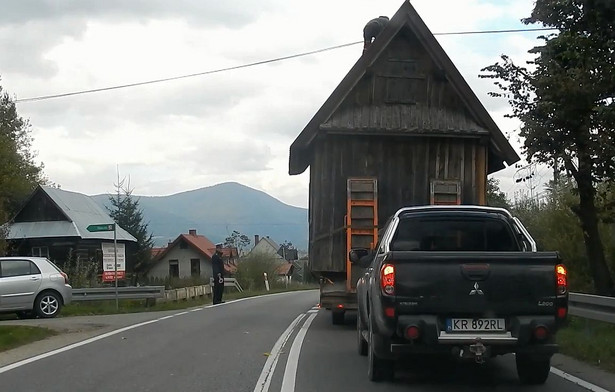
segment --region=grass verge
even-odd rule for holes
[[[597,321],[576,317],[570,317],[567,326],[559,331],[556,336],[557,343],[559,344],[561,353],[590,364],[611,372],[615,372],[615,325],[604,322]]]
[[[29,343],[47,338],[56,334],[56,332],[47,328],[23,326],[0,326],[0,352],[8,350]]]

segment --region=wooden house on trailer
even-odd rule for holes
[[[501,131],[410,3],[406,0],[290,146],[289,174],[298,175],[310,167],[309,212],[309,254],[311,269],[315,271],[344,272],[346,268],[346,252],[350,246],[346,231],[349,208],[349,179],[373,179],[374,188],[363,188],[373,193],[376,204],[372,216],[376,226],[382,226],[390,215],[403,206],[435,204],[486,204],[487,175],[514,163],[520,159]]]

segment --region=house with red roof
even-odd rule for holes
[[[212,274],[212,268],[211,259],[216,249],[216,245],[205,236],[197,234],[196,230],[190,229],[188,234],[181,234],[173,241],[168,244],[166,248],[156,249],[156,254],[155,261],[147,276],[151,278],[201,278],[208,281]],[[236,271],[237,249],[233,248],[221,248],[222,252],[222,257],[225,262],[225,269],[228,277]]]

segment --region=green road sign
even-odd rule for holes
[[[88,231],[91,232],[112,231],[114,230],[114,224],[96,224],[94,225],[89,225],[87,228]]]

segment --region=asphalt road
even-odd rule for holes
[[[586,389],[555,374],[543,386],[527,387],[518,384],[513,356],[499,358],[484,366],[425,360],[399,364],[394,382],[372,383],[367,380],[367,359],[358,355],[355,348],[355,316],[348,313],[346,326],[332,326],[329,311],[317,309],[318,292],[311,291],[289,293],[247,299],[182,311],[116,316],[89,321],[73,318],[42,321],[56,326],[71,322],[90,326],[78,332],[66,334],[65,341],[55,340],[55,346],[35,351],[35,347],[46,347],[44,342],[34,343],[32,347],[0,354],[0,390],[13,392],[38,391],[250,391],[256,392],[361,391],[534,391],[561,392],[582,391]],[[40,320],[27,320],[32,324],[42,325]]]

